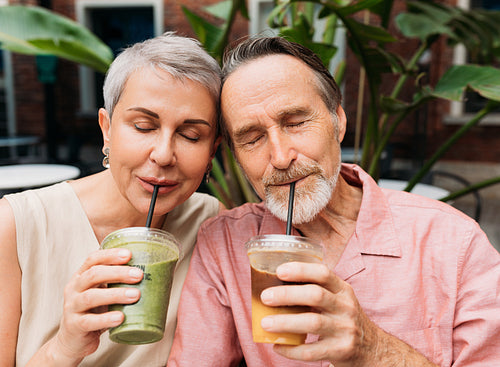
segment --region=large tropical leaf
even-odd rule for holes
[[[218,55],[215,54],[220,43],[224,35],[224,29],[213,24],[193,12],[186,7],[182,7],[184,13],[195,33],[198,39],[204,46],[207,51],[217,58]]]
[[[34,55],[53,55],[82,64],[104,73],[108,68],[114,57],[111,49],[85,27],[74,21],[40,7],[32,6],[1,6],[0,11],[0,47],[18,53]]]
[[[411,38],[414,37],[424,41],[431,36],[443,34],[453,37],[456,36],[446,24],[450,19],[450,17],[444,17],[440,18],[430,17],[425,14],[402,13],[395,17],[396,24],[404,36]]]
[[[491,100],[500,101],[500,69],[488,66],[472,65],[458,65],[450,68],[439,81],[436,86],[433,93],[434,96],[451,100],[459,101],[465,90],[469,88],[475,91],[484,97]]]

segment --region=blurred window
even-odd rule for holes
[[[115,56],[125,47],[155,36],[161,34],[163,29],[163,0],[122,0],[118,1],[112,0],[105,1],[101,0],[78,0],[77,5],[77,20],[86,26],[111,48]],[[95,115],[98,109],[103,106],[102,88],[104,79],[104,75],[84,67],[80,67],[80,96],[81,113]]]

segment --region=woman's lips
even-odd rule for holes
[[[142,187],[148,192],[152,193],[155,185],[159,185],[158,194],[164,194],[172,191],[180,184],[176,181],[158,179],[153,177],[139,177],[139,181]]]

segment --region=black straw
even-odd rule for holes
[[[288,209],[287,222],[286,235],[290,235],[291,233],[292,222],[293,212],[294,192],[295,190],[295,181],[290,184],[289,200]]]
[[[151,200],[148,214],[146,223],[146,227],[151,227],[151,225],[154,209],[158,192],[159,186],[155,184]]]

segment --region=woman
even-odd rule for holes
[[[110,168],[94,175],[44,188],[6,196],[0,202],[0,285],[0,366],[165,366],[174,333],[178,300],[199,226],[202,221],[217,214],[222,207],[215,198],[194,192],[208,172],[219,141],[217,125],[217,107],[220,82],[220,66],[194,40],[167,33],[128,48],[117,57],[109,69],[104,86],[105,109],[99,109],[99,122],[104,140],[104,166]],[[142,272],[125,265],[131,258],[130,251],[121,249],[99,250],[99,245],[107,234],[121,228],[145,225],[154,185],[160,185],[151,227],[161,228],[174,234],[181,243],[183,258],[179,259],[174,278],[164,339],[150,345],[132,346],[112,343],[104,331],[121,323],[124,317],[120,311],[108,312],[106,305],[136,302],[141,296],[131,288],[106,288],[105,284],[118,282],[132,284],[142,280]]]

